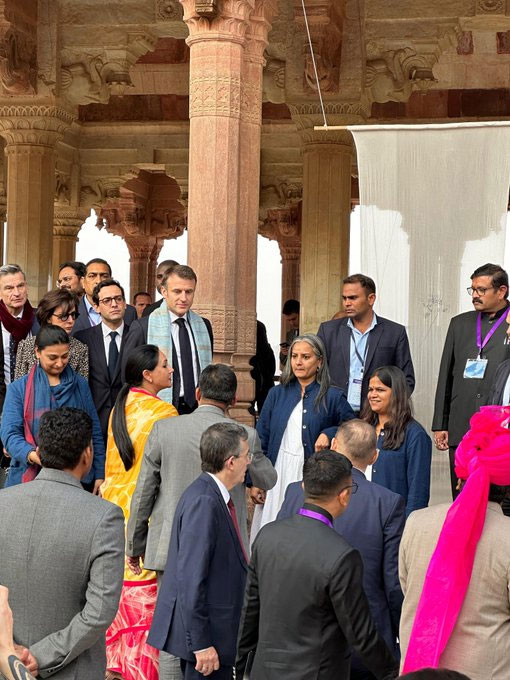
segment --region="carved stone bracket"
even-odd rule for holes
[[[344,0],[337,2],[330,0],[308,0],[307,5],[307,14],[310,33],[321,91],[325,93],[337,92],[339,87],[340,58],[342,41]],[[313,62],[307,36],[305,34],[303,44],[305,56],[303,82],[304,92],[317,92],[317,84]],[[294,0],[295,21],[304,34],[305,32],[305,20],[301,0]]]
[[[54,211],[53,228],[53,236],[63,240],[76,242],[78,234],[89,214],[87,210],[82,208],[63,207],[56,204]]]
[[[0,109],[0,135],[6,140],[7,144],[29,144],[53,147],[71,125],[74,119],[74,115],[62,107],[51,105],[2,105]]]
[[[268,210],[266,219],[263,224],[259,226],[259,233],[270,240],[274,240],[278,241],[281,250],[284,249],[290,252],[294,249],[300,249],[301,245],[301,206],[298,204],[285,208]]]
[[[0,0],[0,94],[15,95],[32,95],[35,91],[37,48],[37,25],[34,19],[37,15],[37,0],[26,0],[23,4],[16,0]]]

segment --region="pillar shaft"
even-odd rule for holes
[[[194,308],[212,321],[215,340],[215,360],[232,365],[238,377],[238,404],[232,413],[238,420],[249,423],[253,420],[246,410],[254,394],[248,361],[255,352],[256,318],[256,241],[257,237],[260,147],[262,52],[255,49],[247,55],[246,45],[251,13],[264,3],[253,0],[225,0],[221,8],[221,14],[209,23],[198,17],[194,0],[181,0],[185,10],[184,18],[190,29],[190,127],[188,220],[188,261],[198,274],[198,284]]]
[[[340,308],[342,278],[347,275],[349,252],[351,172],[352,145],[347,143],[312,143],[305,144],[303,176],[302,237],[301,268],[301,300],[300,331],[316,333],[321,322],[330,319]]]
[[[151,255],[155,245],[156,237],[134,237],[126,236],[124,239],[128,248],[130,256],[130,294],[131,300],[136,293],[150,290],[149,281]]]
[[[78,238],[78,234],[87,217],[87,210],[79,208],[61,207],[56,205],[54,209],[53,228],[52,267],[52,286],[55,288],[60,264],[67,261],[74,261],[76,258],[76,246]]]
[[[26,273],[31,299],[35,303],[46,293],[51,284],[53,245],[53,218],[54,212],[56,144],[72,121],[72,117],[66,110],[53,106],[0,106],[0,133],[7,142],[5,149],[8,164],[7,181],[7,247],[6,260],[20,265]]]
[[[300,267],[301,247],[287,248],[280,246],[282,266],[282,305],[286,300],[293,299],[300,300]],[[287,324],[286,319],[282,316],[281,338],[284,342],[287,332]]]

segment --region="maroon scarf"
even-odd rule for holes
[[[34,322],[34,311],[28,300],[24,304],[22,317],[20,319],[16,318],[10,314],[3,300],[0,300],[0,322],[12,336],[17,344],[22,340],[26,338],[31,329]]]

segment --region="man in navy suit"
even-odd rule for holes
[[[231,680],[236,654],[236,644],[247,570],[247,560],[241,543],[239,527],[229,490],[243,481],[250,458],[246,429],[229,422],[219,422],[209,427],[201,436],[200,449],[203,472],[183,493],[175,512],[167,561],[148,640],[150,645],[180,658],[185,680],[203,680],[204,675],[218,680]]]
[[[344,391],[353,410],[359,413],[367,394],[369,378],[374,370],[382,366],[395,365],[403,370],[411,391],[414,389],[415,379],[407,334],[404,326],[374,314],[373,308],[376,298],[376,289],[374,281],[369,277],[362,274],[355,274],[344,279],[342,294],[345,318],[332,320],[321,324],[317,333],[324,343],[326,351],[332,383]]]
[[[403,597],[398,576],[398,552],[405,521],[405,501],[401,496],[375,483],[368,481],[365,476],[367,466],[373,464],[377,458],[375,429],[367,423],[357,419],[347,421],[341,425],[332,441],[331,448],[349,458],[353,464],[352,473],[353,482],[357,484],[357,492],[353,494],[347,510],[333,521],[333,527],[353,547],[359,550],[364,565],[363,586],[368,599],[370,611],[377,629],[394,655],[398,655],[397,639]],[[304,503],[304,496],[301,481],[288,485],[285,498],[277,519],[284,519],[297,513]],[[368,680],[375,677],[362,666],[360,661],[354,656],[351,668],[351,680]]]

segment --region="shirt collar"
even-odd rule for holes
[[[97,310],[95,308],[89,301],[86,295],[86,293],[83,298],[87,311],[88,312],[92,311],[98,314]]]
[[[377,324],[377,318],[375,313],[374,311],[372,321],[369,327],[362,335],[364,335],[372,330]],[[351,318],[349,318],[347,322],[347,326],[351,329],[361,334],[359,330],[355,328]]]
[[[213,479],[216,483],[218,486],[225,503],[227,505],[230,499],[230,495],[229,492],[223,483],[218,477],[211,473],[207,472]]]
[[[187,322],[188,320],[188,313],[187,313],[181,317],[180,317],[174,313],[170,310],[168,310],[168,312],[170,316],[171,323],[175,322],[177,319],[182,318]]]
[[[106,339],[112,331],[113,329],[110,328],[102,321],[100,325],[102,330],[103,336]],[[115,329],[118,334],[122,338],[124,327],[124,320],[117,329]]]
[[[303,504],[303,508],[311,510],[320,514],[329,519],[329,521],[333,522],[333,517],[330,513],[320,506],[317,505],[309,502],[306,502]]]

